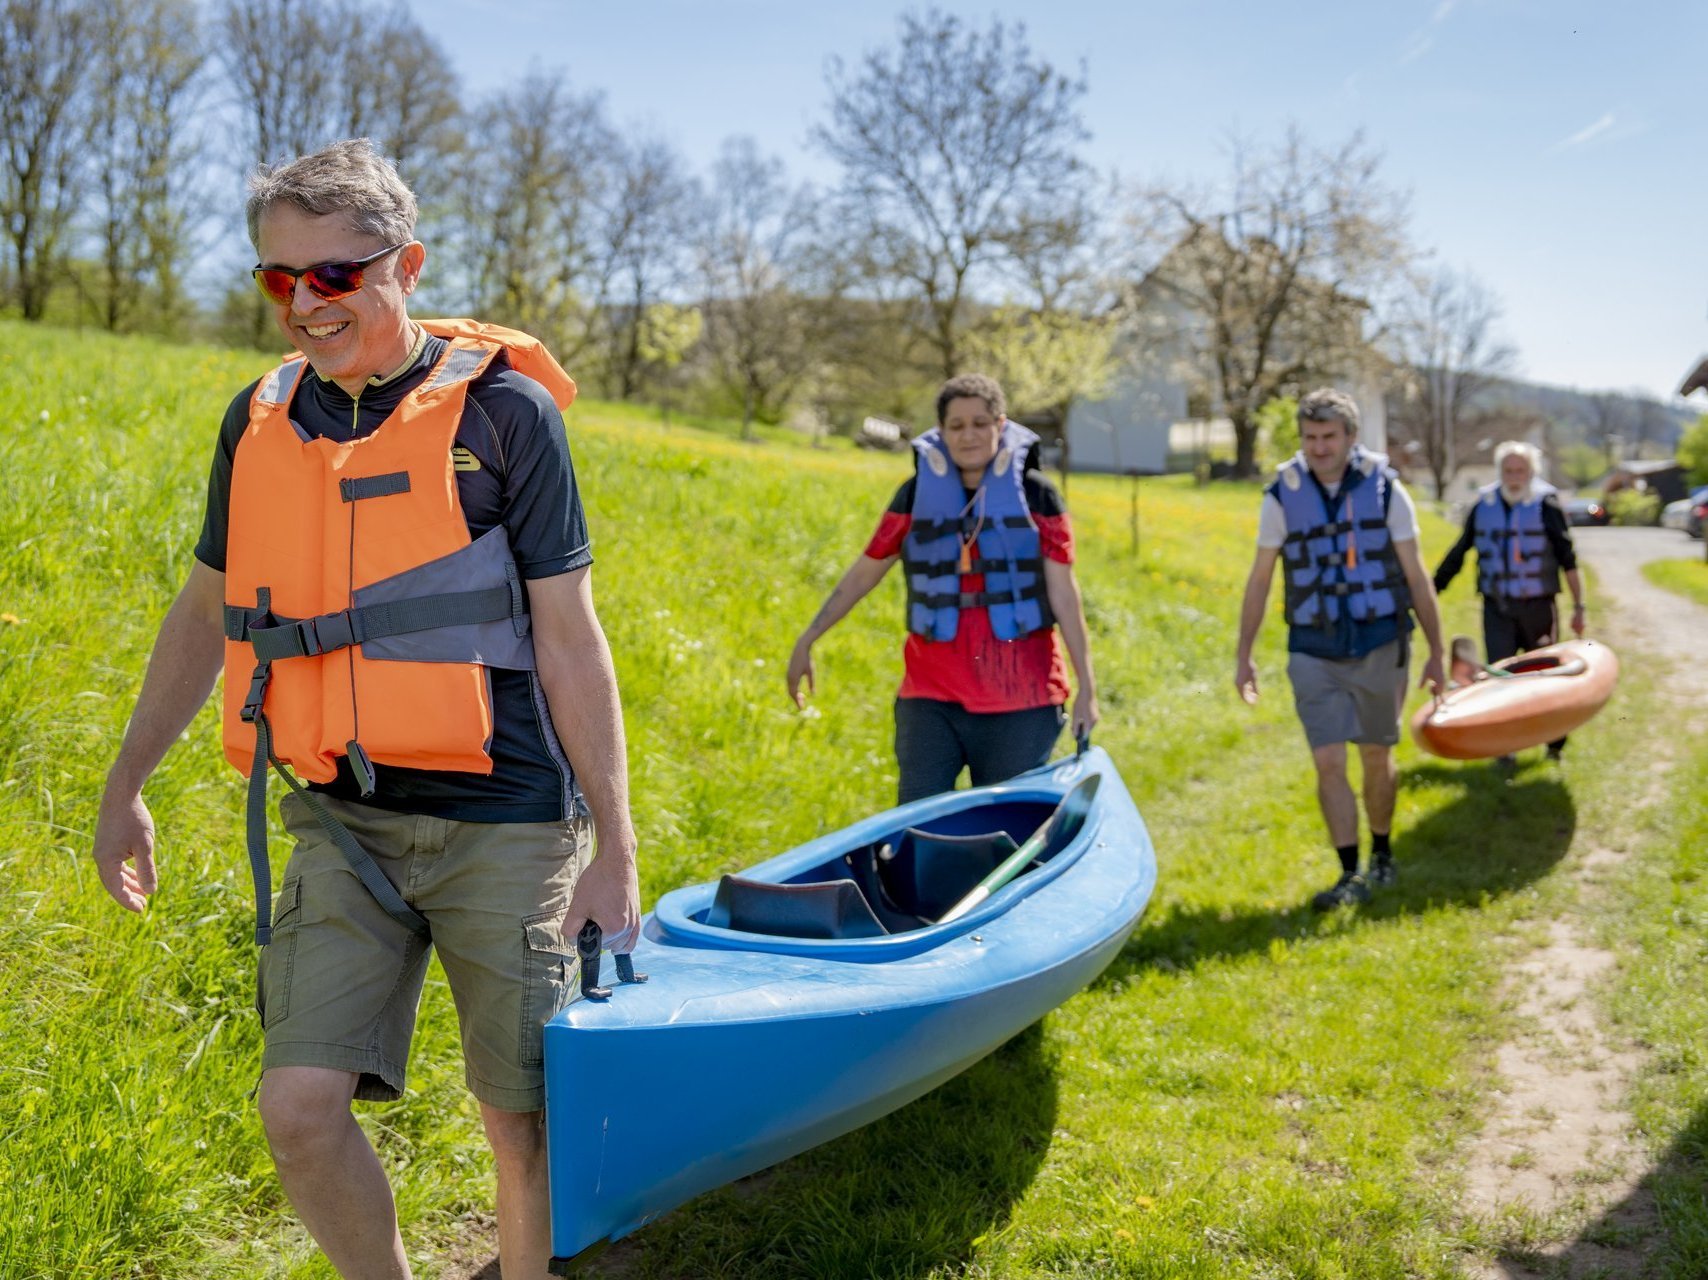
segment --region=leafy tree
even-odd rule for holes
[[[1113,350],[1117,327],[1114,317],[1086,317],[1063,311],[1039,311],[1006,305],[993,311],[965,340],[964,366],[989,373],[1001,382],[1011,409],[1050,409],[1065,423],[1070,406],[1078,399],[1095,399],[1107,393],[1118,365]]]
[[[1300,439],[1297,415],[1298,401],[1297,396],[1281,396],[1270,400],[1259,409],[1256,416],[1260,440],[1264,446],[1263,455],[1267,464],[1278,465],[1299,451]]]
[[[1687,470],[1692,486],[1708,484],[1708,413],[1705,413],[1693,424],[1685,430],[1678,443],[1676,454],[1679,461]]]
[[[1575,443],[1567,446],[1559,452],[1558,461],[1562,474],[1575,487],[1584,487],[1608,471],[1606,460],[1601,451],[1593,446],[1585,443]]]

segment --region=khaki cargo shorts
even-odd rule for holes
[[[580,870],[592,853],[590,820],[513,824],[470,823],[402,813],[321,797],[432,929],[431,945],[390,917],[365,889],[302,799],[287,795],[280,808],[295,843],[275,904],[273,940],[262,950],[259,1004],[265,1037],[262,1067],[313,1066],[358,1073],[357,1098],[388,1101],[400,1095],[430,950],[437,948],[457,1008],[468,1088],[479,1100],[501,1110],[524,1112],[543,1109],[542,1026],[568,999],[577,970],[573,944],[562,939],[560,925]]]

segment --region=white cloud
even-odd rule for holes
[[[1616,120],[1614,113],[1609,112],[1591,124],[1557,143],[1552,150],[1556,152],[1563,151],[1583,144],[1608,132],[1614,127]]]

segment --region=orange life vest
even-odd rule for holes
[[[355,440],[305,439],[289,419],[289,405],[306,365],[298,355],[261,381],[251,399],[249,424],[235,452],[230,493],[226,578],[225,752],[231,763],[248,776],[256,764],[256,716],[265,714],[272,754],[311,782],[335,778],[338,758],[350,755],[360,777],[367,761],[420,769],[491,773],[492,709],[487,666],[533,668],[524,591],[501,527],[472,542],[460,503],[451,452],[470,384],[502,349],[515,370],[541,383],[561,408],[572,402],[576,386],[537,339],[467,319],[420,322],[450,344],[432,371],[373,433]]]

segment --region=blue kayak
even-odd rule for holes
[[[702,1193],[800,1153],[902,1106],[974,1063],[1092,981],[1111,961],[1141,917],[1154,887],[1157,863],[1145,824],[1106,753],[1092,749],[995,786],[938,795],[879,814],[721,880],[670,891],[647,918],[632,961],[646,981],[612,983],[608,999],[576,999],[546,1024],[544,1039],[554,1270]],[[1035,854],[1016,877],[983,897],[973,889],[1030,851]]]

